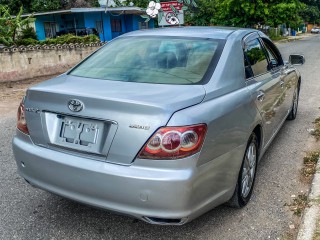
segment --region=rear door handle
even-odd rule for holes
[[[264,100],[265,96],[264,92],[260,91],[259,91],[257,96],[257,100],[261,102],[262,101]]]

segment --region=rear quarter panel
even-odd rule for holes
[[[198,158],[196,160],[195,177],[192,188],[195,202],[207,202],[216,203],[221,196],[221,203],[229,200],[233,194],[246,147],[249,137],[255,127],[260,121],[259,114],[251,98],[251,94],[246,87],[238,90],[222,96],[176,112],[169,121],[168,126],[177,126],[190,125],[198,123],[206,123],[208,128],[205,140]]]
[[[201,123],[206,123],[208,128],[206,136],[197,165],[199,166],[207,163],[241,146],[246,145],[248,139],[253,130],[261,121],[260,116],[254,103],[252,100],[251,95],[248,89],[245,87],[243,88],[222,96],[182,110],[175,113],[171,118],[167,126],[179,126],[196,124]],[[243,155],[238,159],[229,159],[238,166],[241,164]]]

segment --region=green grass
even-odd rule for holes
[[[303,193],[305,194],[300,194],[296,197],[292,199],[294,200],[289,204],[285,204],[286,207],[287,205],[292,212],[293,210],[294,215],[298,216],[299,217],[301,216],[304,210],[308,205],[308,198],[307,194]]]
[[[320,139],[320,117],[318,117],[318,119],[317,117],[313,123],[315,124],[314,132],[313,130],[311,133],[311,135],[315,137],[317,141]]]

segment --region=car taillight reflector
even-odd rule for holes
[[[148,141],[142,149],[138,155],[138,158],[147,159],[177,159],[186,157],[194,154],[200,151],[202,144],[204,140],[207,128],[206,124],[201,124],[197,125],[177,127],[163,127],[158,130]]]
[[[30,134],[29,133],[25,117],[25,108],[23,102],[23,100],[20,104],[19,109],[18,107],[17,118],[17,128],[22,132],[26,134]]]

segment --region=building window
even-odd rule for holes
[[[54,22],[46,22],[44,23],[45,37],[48,38],[52,38],[56,37],[57,33],[56,35],[56,23]]]
[[[102,21],[96,21],[96,29],[98,33],[102,33],[103,31],[103,26]]]
[[[111,21],[111,28],[112,32],[122,32],[121,20],[119,19],[114,19],[112,20]]]
[[[139,22],[139,29],[148,29],[149,28],[148,23],[149,22]]]

